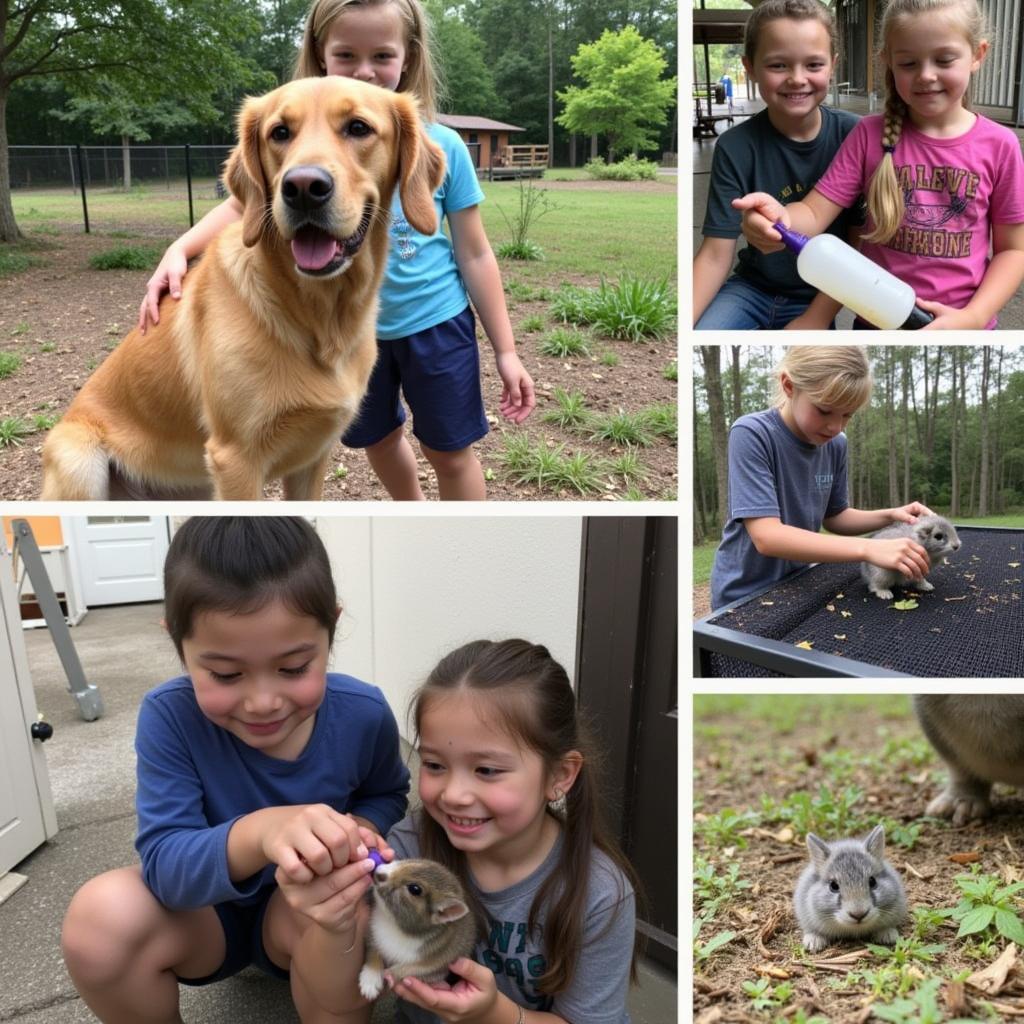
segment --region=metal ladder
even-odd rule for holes
[[[11,525],[13,537],[12,562],[16,567],[19,557],[23,564],[50,633],[51,638],[68,679],[69,691],[78,704],[79,711],[85,721],[95,721],[104,714],[104,704],[97,686],[87,682],[66,622],[29,523],[22,519],[13,519]]]

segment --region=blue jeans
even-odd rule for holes
[[[807,309],[809,302],[772,294],[765,292],[734,274],[723,285],[695,325],[695,330],[780,330]]]

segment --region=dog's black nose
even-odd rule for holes
[[[288,171],[282,181],[282,197],[289,208],[303,212],[318,209],[329,201],[334,191],[334,181],[330,174],[322,168],[315,166],[298,166]]]

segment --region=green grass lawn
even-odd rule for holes
[[[514,276],[537,287],[554,288],[573,275],[620,277],[624,268],[642,278],[667,278],[674,283],[677,271],[677,198],[675,192],[632,192],[609,182],[607,187],[584,190],[550,190],[549,197],[554,208],[532,226],[528,237],[542,248],[546,258],[540,262],[502,261],[503,277]],[[90,226],[97,233],[141,234],[150,229],[184,232],[188,227],[188,203],[184,192],[138,187],[129,192],[95,192],[88,195]],[[68,192],[15,192],[12,198],[17,223],[29,237],[52,234],[56,225],[83,225],[81,198]],[[513,219],[519,208],[518,185],[514,182],[481,182],[486,199],[480,207],[488,237],[495,248],[512,235],[500,210]],[[216,198],[194,200],[196,220],[219,203]],[[196,193],[212,195],[212,182],[205,181],[197,184]],[[559,177],[583,172],[556,171]]]
[[[718,539],[693,546],[693,585],[701,585],[709,582],[715,553],[719,543]],[[955,524],[964,526],[1024,528],[1024,509],[1017,512],[980,518],[956,517]],[[939,514],[948,514],[941,511]]]

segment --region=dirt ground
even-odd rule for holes
[[[0,280],[0,352],[18,353],[23,364],[12,376],[0,380],[0,418],[61,414],[90,374],[135,323],[150,271],[97,271],[89,268],[89,256],[125,242],[98,235],[83,235],[81,227],[68,224],[59,235],[45,238],[44,264]],[[556,491],[514,481],[498,456],[504,451],[503,437],[525,430],[534,444],[565,445],[566,454],[584,452],[609,460],[623,453],[618,447],[543,422],[543,414],[555,407],[555,388],[584,392],[586,407],[594,413],[634,412],[645,406],[677,402],[676,384],[663,378],[664,369],[677,355],[676,336],[636,344],[597,337],[589,356],[560,359],[541,355],[537,347],[544,332],[554,327],[547,301],[525,301],[507,296],[519,353],[537,388],[537,409],[524,426],[516,427],[501,419],[498,410],[501,388],[490,346],[479,330],[484,398],[491,432],[475,447],[488,477],[488,498],[499,500],[578,500],[585,497],[572,489]],[[44,431],[26,436],[20,446],[0,447],[0,499],[28,500],[38,498],[41,484],[41,448]],[[323,496],[328,500],[387,500],[387,495],[360,452],[345,448],[338,442]],[[643,498],[673,501],[678,491],[678,459],[676,443],[660,437],[639,452],[648,476],[634,482]],[[627,493],[623,478],[602,473],[603,491],[586,495],[587,499],[617,500]],[[421,484],[428,498],[438,497],[434,474],[414,443],[419,458]],[[175,235],[169,233],[152,237],[133,237],[129,244],[163,248]],[[525,331],[524,320],[539,316],[546,320],[542,331]],[[502,263],[505,285],[517,276],[514,264]],[[610,352],[619,358],[616,366],[605,366],[599,357]],[[267,497],[280,497],[278,483],[267,489]],[[572,283],[594,286],[600,281],[578,278]],[[660,191],[672,186],[649,183]]]
[[[962,897],[953,877],[969,871],[971,862],[1007,884],[1024,878],[1024,801],[998,786],[994,818],[961,828],[923,816],[926,802],[939,791],[946,771],[917,727],[908,697],[774,696],[694,700],[694,856],[713,863],[717,876],[725,876],[732,864],[750,885],[724,902],[699,934],[701,943],[728,929],[736,937],[694,967],[694,1017],[698,1024],[759,1021],[863,1022],[869,1020],[1010,1020],[1024,1015],[1024,971],[1015,949],[1007,954],[1010,973],[987,997],[974,973],[989,967],[1011,945],[1000,937],[986,944],[956,937],[957,925],[948,919],[935,921],[921,942],[940,946],[927,959],[907,955],[899,969],[857,944],[836,945],[815,956],[805,953],[791,905],[795,883],[807,860],[803,831],[770,813],[726,836],[712,827],[727,807],[736,812],[761,812],[774,801],[796,809],[803,793],[819,804],[840,803],[839,795],[854,786],[862,792],[853,804],[854,821],[844,835],[863,836],[879,820],[886,819],[886,856],[903,878],[910,908],[953,909]],[[941,978],[938,1017],[912,1010],[905,1016],[873,1016],[873,1009],[913,995],[927,979]],[[792,992],[775,1006],[757,1007],[744,983],[758,984],[764,978],[771,987],[792,985]],[[893,841],[896,827],[919,832],[909,847]],[[694,917],[706,905],[695,891]],[[903,937],[913,934],[912,923],[900,930]],[[826,841],[841,837],[820,830]]]

